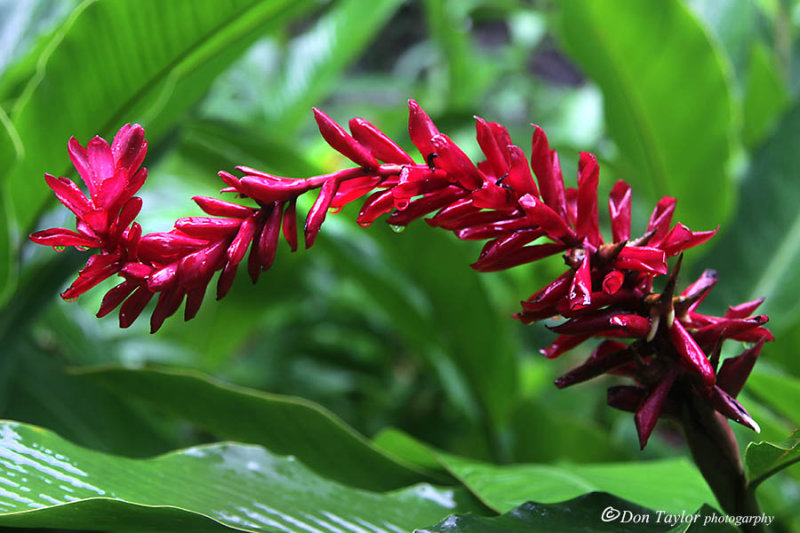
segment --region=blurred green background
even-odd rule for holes
[[[118,330],[115,318],[95,319],[103,288],[69,304],[58,297],[81,263],[80,253],[37,249],[24,238],[33,230],[72,223],[45,187],[43,172],[75,177],[65,149],[70,135],[84,143],[97,133],[108,138],[125,122],[141,122],[150,140],[142,222],[145,231],[167,231],[176,218],[199,213],[190,196],[214,194],[222,185],[215,172],[242,164],[284,175],[309,176],[349,165],[318,136],[309,108],[316,105],[342,124],[352,116],[366,117],[407,148],[406,100],[414,97],[464,150],[477,157],[473,114],[504,124],[528,153],[533,122],[543,127],[560,156],[568,184],[574,184],[578,151],[595,151],[601,162],[601,201],[617,178],[631,182],[634,193],[634,233],[643,229],[652,206],[662,194],[679,198],[676,218],[696,230],[722,228],[712,243],[689,253],[681,284],[688,284],[704,267],[717,269],[721,280],[703,309],[710,312],[763,295],[776,341],[767,346],[742,400],[764,429],[761,438],[781,440],[800,423],[800,304],[796,268],[800,246],[800,190],[795,159],[800,147],[800,109],[798,105],[800,2],[778,0],[632,1],[282,0],[110,1],[0,0],[0,218],[0,416],[50,428],[77,444],[122,455],[146,456],[218,438],[156,402],[98,383],[75,369],[113,364],[191,369],[231,383],[319,402],[369,438],[390,426],[447,451],[495,462],[575,463],[636,460],[685,454],[678,431],[663,423],[645,451],[639,453],[632,418],[604,406],[609,378],[557,392],[552,380],[588,355],[588,347],[549,363],[536,352],[555,337],[541,325],[526,327],[511,319],[520,301],[562,271],[559,259],[502,273],[478,274],[469,268],[481,246],[419,223],[398,234],[381,222],[366,230],[354,223],[357,205],[329,217],[314,249],[291,254],[283,244],[274,267],[254,286],[241,274],[225,301],[205,303],[197,318],[187,324],[174,317],[154,336],[143,319],[128,330]],[[761,488],[766,510],[784,517],[787,528],[800,527],[792,511],[800,502],[797,467]],[[741,430],[742,445],[757,436]]]

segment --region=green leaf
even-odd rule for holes
[[[768,41],[773,38],[770,19],[774,15],[766,11],[760,0],[730,0],[721,3],[714,0],[686,0],[686,4],[702,21],[709,32],[721,46],[736,71],[737,81],[741,82],[747,69],[752,46],[755,41],[761,40]]]
[[[691,462],[683,458],[636,462],[581,465],[518,464],[505,466],[492,465],[448,455],[440,455],[449,471],[490,507],[501,512],[508,511],[521,502],[530,500],[545,503],[555,502],[594,491],[609,492],[641,505],[674,513],[697,508],[706,502],[715,502],[714,498],[703,479]],[[652,483],[657,478],[660,483]]]
[[[137,370],[110,367],[96,370],[79,370],[82,374],[108,387],[120,395],[138,398],[152,402],[171,414],[187,420],[219,437],[263,445],[276,453],[293,454],[309,467],[325,477],[357,487],[373,490],[387,490],[397,488],[428,479],[422,472],[404,464],[382,452],[324,408],[301,398],[275,395],[217,382],[193,371]]]
[[[778,117],[785,109],[789,101],[789,94],[775,59],[766,46],[761,43],[755,42],[752,47],[744,94],[743,109],[743,140],[746,146],[750,147],[759,143],[774,125]]]
[[[381,251],[380,262],[352,252],[352,246],[333,246],[330,251],[340,265],[370,290],[382,296],[375,302],[388,313],[403,335],[428,358],[453,396],[461,394],[463,403],[476,402],[479,415],[495,429],[507,423],[516,394],[517,378],[516,358],[519,348],[518,330],[508,317],[513,309],[500,309],[491,298],[490,287],[468,266],[478,256],[474,244],[457,241],[454,237],[420,224],[412,224],[399,235],[393,235],[383,224],[368,229],[371,235],[363,236],[364,229],[354,228],[353,241],[373,238]],[[408,280],[414,292],[408,291],[394,278],[395,270]],[[383,261],[398,268],[388,270],[375,267]],[[381,231],[385,236],[371,237]]]
[[[721,307],[762,297],[767,298],[758,312],[770,315],[769,326],[779,339],[783,331],[788,332],[800,319],[800,300],[796,297],[800,290],[800,277],[796,275],[796,266],[800,258],[800,192],[796,181],[797,169],[795,155],[800,147],[800,105],[795,104],[785,116],[777,129],[755,154],[740,189],[741,201],[732,223],[725,230],[705,264],[717,270],[721,281],[709,297]],[[768,354],[772,348],[768,345],[763,352]],[[797,359],[791,354],[786,354],[786,359]]]
[[[446,83],[443,83],[438,92],[444,96],[443,107],[451,111],[473,113],[484,82],[489,78],[488,66],[479,55],[471,40],[469,29],[472,22],[469,11],[471,7],[471,3],[449,0],[427,0],[423,2],[428,27],[433,41],[442,57],[442,68],[447,74]]]
[[[14,305],[8,305],[0,310],[0,342],[6,350],[12,350],[17,342],[29,329],[33,321],[52,299],[53,295],[64,282],[65,278],[75,271],[81,260],[81,254],[74,250],[69,249],[60,254],[53,254],[44,261],[33,261],[23,270],[22,275],[11,299]],[[0,386],[0,393],[4,390]]]
[[[421,464],[427,464],[431,456],[489,507],[499,512],[505,512],[526,501],[553,503],[595,491],[609,492],[643,506],[674,513],[698,508],[706,502],[715,502],[714,497],[703,479],[691,462],[683,458],[622,463],[583,464],[528,464],[494,465],[441,452],[427,447],[428,455],[423,454],[424,444],[419,443],[415,446],[408,442],[413,439],[395,430],[386,430],[376,440],[376,444],[396,455],[401,455],[407,460],[422,459]],[[652,483],[657,478],[660,483]]]
[[[647,509],[607,493],[594,492],[564,502],[547,504],[529,502],[521,505],[498,517],[483,517],[468,515],[457,515],[449,517],[431,528],[423,529],[418,533],[514,533],[524,531],[557,531],[561,533],[610,532],[636,533],[643,532],[693,532],[735,533],[736,529],[723,521],[724,517],[706,504],[695,513],[684,512],[673,514]]]
[[[386,428],[373,438],[373,444],[383,450],[412,464],[418,465],[432,471],[446,472],[445,467],[440,460],[437,454],[432,448],[401,431],[393,428]]]
[[[796,429],[785,442],[777,443],[763,441],[750,443],[747,447],[745,453],[745,460],[749,482],[753,489],[762,482],[780,471],[800,461],[800,429]]]
[[[545,462],[564,461],[587,463],[628,459],[624,449],[613,441],[609,432],[592,421],[577,416],[567,417],[541,400],[527,399],[515,407],[513,425],[515,444],[515,458],[521,462]],[[545,440],[541,435],[548,435]]]
[[[350,488],[320,477],[292,456],[276,456],[261,447],[227,443],[196,447],[147,460],[136,460],[111,456],[78,447],[41,428],[5,421],[0,426],[0,525],[42,528],[49,527],[100,530],[157,527],[159,531],[216,531],[225,526],[238,531],[334,531],[338,528],[387,532],[405,531],[434,522],[455,511],[475,511],[472,506],[460,504],[461,494],[458,490],[440,489],[424,484],[391,493],[381,494]]]
[[[15,259],[12,246],[10,240],[11,234],[9,230],[0,230],[0,309],[4,305],[16,285],[16,281],[17,271],[14,263]],[[12,223],[7,204],[9,198],[5,195],[0,195],[0,226],[3,228],[12,228]]]
[[[800,380],[786,373],[771,368],[767,368],[763,365],[757,365],[748,379],[746,386],[748,391],[758,396],[762,401],[767,403],[773,410],[781,414],[796,425],[800,426]]]
[[[763,350],[764,360],[773,363],[794,376],[800,376],[800,358],[796,357],[796,348],[800,343],[800,311],[787,319],[780,315],[776,315],[770,301],[766,300],[759,309],[758,313],[769,312],[770,322],[766,326],[774,333],[775,341],[765,345]],[[728,296],[728,302],[737,301],[730,298],[744,299],[741,294],[736,296],[727,292],[724,296]],[[711,255],[711,260],[718,260],[720,250],[715,248]],[[718,301],[721,309],[724,302],[720,302],[722,295],[712,301]],[[742,286],[740,290],[752,290],[752,287],[748,288]],[[734,273],[726,271],[729,275]],[[756,368],[763,364],[759,363]],[[709,297],[714,296],[713,292]]]
[[[135,399],[117,395],[85,377],[65,373],[63,363],[52,353],[45,353],[29,342],[23,342],[4,356],[17,358],[13,379],[4,385],[5,400],[0,411],[0,416],[46,427],[77,444],[101,451],[133,457],[150,456],[173,449],[181,443],[177,425],[168,426],[168,421],[155,416]]]
[[[36,57],[29,53],[32,47],[40,47],[46,44],[40,37],[49,33],[59,23],[79,4],[79,0],[66,0],[62,2],[54,2],[47,0],[29,0],[25,2],[8,2],[3,4],[3,18],[0,22],[0,34],[4,35],[0,47],[0,100],[4,104],[12,99],[16,89],[32,76],[36,68]],[[19,57],[28,54],[24,61],[18,61]]]
[[[131,0],[108,2],[85,0],[53,34],[37,59],[37,68],[9,113],[14,133],[19,138],[23,152],[8,173],[4,173],[4,194],[8,195],[20,231],[26,232],[52,194],[41,179],[44,172],[60,175],[70,173],[66,148],[69,137],[73,135],[83,143],[96,133],[109,138],[124,123],[137,121],[146,126],[151,143],[158,140],[204,93],[216,77],[259,36],[312,4],[309,0],[298,1],[213,0],[162,2],[155,0]],[[13,152],[5,142],[0,148],[0,159],[6,169],[15,161]]]
[[[794,426],[788,422],[786,418],[777,414],[769,407],[749,392],[749,381],[737,399],[748,411],[761,428],[761,433],[756,434],[748,428],[738,425],[731,425],[731,426],[743,442],[747,442],[757,440],[780,440],[787,434],[791,432]]]
[[[634,193],[653,201],[664,194],[678,198],[677,219],[696,229],[710,229],[724,221],[729,213],[734,193],[729,168],[731,161],[731,142],[735,128],[728,67],[696,17],[680,1],[650,2],[640,0],[617,3],[611,9],[607,3],[588,0],[568,0],[561,3],[560,32],[565,49],[603,93],[606,122],[609,134],[619,150],[619,176],[632,184]]]
[[[195,119],[187,123],[184,130],[176,165],[187,174],[204,173],[215,187],[220,183],[217,171],[226,168],[230,169],[238,165],[244,165],[270,172],[292,176],[311,176],[325,172],[312,162],[305,150],[291,137],[281,132],[268,130],[260,131],[231,121]]]
[[[285,70],[277,76],[275,86],[267,88],[268,93],[263,100],[268,103],[264,111],[282,131],[291,130],[310,115],[311,106],[318,105],[335,88],[337,80],[342,73],[372,42],[403,2],[399,0],[343,0],[338,2],[305,33],[293,40],[285,56]]]

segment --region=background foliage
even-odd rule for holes
[[[243,164],[285,175],[303,176],[337,169],[344,163],[317,135],[309,108],[315,104],[340,122],[361,115],[406,145],[406,98],[416,98],[450,136],[475,155],[473,114],[506,124],[517,144],[527,147],[532,121],[542,126],[560,153],[567,177],[575,175],[578,150],[593,150],[601,160],[601,195],[620,177],[634,186],[634,223],[642,228],[653,202],[665,194],[679,198],[677,218],[696,229],[722,228],[704,255],[690,254],[682,283],[707,266],[721,273],[712,308],[763,296],[777,341],[767,346],[742,400],[764,429],[761,436],[739,431],[742,448],[753,439],[783,441],[800,423],[800,308],[795,268],[800,250],[800,196],[795,159],[800,142],[798,43],[800,2],[773,0],[627,2],[572,0],[561,2],[422,0],[269,0],[82,0],[0,0],[0,218],[0,417],[25,423],[1,425],[5,479],[13,481],[12,459],[43,449],[69,457],[110,500],[54,506],[46,498],[0,504],[0,525],[128,531],[174,530],[323,531],[327,527],[381,530],[483,531],[537,512],[526,506],[515,517],[490,518],[532,500],[545,505],[601,490],[648,508],[691,512],[715,501],[688,461],[677,430],[664,422],[646,450],[639,453],[632,418],[604,407],[606,380],[558,393],[551,381],[587,353],[581,351],[548,363],[536,353],[553,338],[542,326],[526,327],[508,318],[519,302],[560,270],[557,261],[480,276],[468,267],[480,249],[421,223],[398,235],[381,223],[363,231],[351,210],[330,218],[312,253],[282,251],[273,269],[253,287],[242,275],[224,302],[206,304],[192,323],[173,319],[151,337],[144,323],[119,331],[113,318],[94,319],[102,290],[69,304],[58,299],[80,261],[76,253],[33,249],[24,236],[52,222],[69,224],[42,180],[43,172],[72,176],[65,145],[69,137],[111,136],[126,121],[144,124],[150,143],[142,220],[145,231],[165,231],[176,217],[197,213],[189,197],[220,189],[216,171]],[[759,486],[765,512],[778,516],[775,532],[800,529],[800,469],[794,467]],[[576,500],[594,526],[603,506],[593,497]],[[465,519],[433,527],[451,513],[486,515]],[[658,467],[673,473],[662,486],[651,486]],[[752,447],[760,473],[772,459]],[[97,472],[127,470],[142,474],[98,476]],[[218,493],[196,490],[219,479]],[[45,484],[51,473],[29,464]],[[243,444],[204,445],[226,439]]]

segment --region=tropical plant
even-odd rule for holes
[[[115,531],[572,531],[793,530],[797,525],[799,382],[789,348],[797,316],[790,265],[796,251],[791,157],[794,134],[793,5],[739,0],[725,7],[703,2],[568,2],[532,7],[520,4],[341,0],[324,7],[302,2],[96,1],[7,5],[0,91],[5,174],[1,263],[4,418],[0,428],[0,526]],[[47,186],[78,221],[74,228],[62,209],[51,209]],[[303,112],[312,106],[319,131],[321,143]],[[303,215],[305,248],[299,252],[297,217]],[[599,406],[606,403],[634,414],[634,421]],[[98,319],[119,308],[119,326]],[[598,197],[607,195],[610,217],[601,216]],[[215,276],[217,303],[203,297]],[[227,199],[213,194],[217,170]],[[332,118],[354,116],[347,131]],[[532,135],[531,151],[512,144]],[[168,319],[185,303],[184,322]],[[136,319],[147,311],[152,335]],[[243,261],[254,285],[236,273]]]

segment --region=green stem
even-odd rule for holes
[[[735,437],[726,418],[714,411],[708,403],[689,392],[684,396],[689,399],[684,403],[680,417],[680,421],[695,463],[711,488],[724,512],[732,516],[752,516],[762,514],[753,491],[749,490]],[[742,524],[741,530],[748,533],[764,531],[763,525]]]

